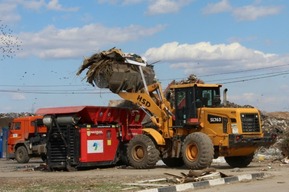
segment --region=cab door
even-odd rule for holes
[[[197,116],[195,99],[194,92],[194,87],[188,87],[190,88],[185,88],[175,89],[175,115],[176,119],[175,122],[175,126],[182,126],[186,124],[187,124],[188,119],[196,118]]]
[[[14,146],[21,141],[23,141],[23,131],[22,126],[23,126],[21,121],[14,121],[10,124],[9,128],[8,141],[8,154],[10,153],[14,153]]]

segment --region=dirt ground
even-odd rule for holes
[[[146,187],[137,187],[129,185],[125,185],[125,183],[134,183],[147,180],[163,179],[170,178],[166,173],[181,175],[181,172],[188,173],[189,170],[185,168],[169,168],[159,162],[155,169],[151,169],[139,170],[128,167],[121,167],[101,168],[71,172],[51,172],[45,171],[43,164],[40,159],[33,159],[27,164],[19,164],[12,160],[0,159],[0,191],[20,191],[18,192],[27,191],[100,191],[136,191],[148,188]],[[258,173],[263,172],[266,174],[266,178],[259,180],[253,180],[246,183],[241,183],[227,184],[214,187],[209,187],[205,189],[194,189],[194,191],[233,191],[231,192],[243,191],[249,186],[248,190],[254,188],[254,191],[260,191],[267,192],[277,189],[281,192],[284,191],[288,191],[289,183],[289,165],[283,164],[279,161],[272,162],[268,160],[260,161],[255,160],[246,168],[239,169],[239,168],[232,169],[225,163],[221,161],[216,161],[211,165],[218,171],[230,176],[236,176],[251,173]],[[173,184],[163,180],[160,184]]]

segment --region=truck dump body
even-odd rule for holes
[[[44,122],[48,128],[47,149],[47,160],[50,169],[66,169],[95,166],[113,165],[121,160],[120,153],[125,153],[124,146],[133,136],[142,133],[142,125],[141,123],[145,115],[141,110],[124,108],[110,107],[86,106],[77,106],[73,107],[41,108],[35,113],[44,115]]]

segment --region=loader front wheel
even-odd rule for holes
[[[200,132],[195,132],[197,133],[192,133],[187,136],[186,137],[183,143],[182,150],[182,155],[184,163],[189,169],[201,169],[209,167],[211,165],[214,155],[214,150],[212,142],[210,138],[205,134]]]
[[[252,161],[254,157],[254,154],[250,154],[252,155],[244,156],[239,156],[225,157],[225,160],[231,167],[236,168],[236,167],[241,168],[247,167]]]
[[[153,168],[156,164],[159,159],[160,154],[155,144],[149,136],[141,134],[142,135],[137,135],[132,138],[128,144],[127,153],[129,164],[133,167],[139,169]]]
[[[30,158],[29,157],[28,152],[25,146],[21,146],[17,148],[15,154],[15,159],[16,159],[18,163],[28,163]]]

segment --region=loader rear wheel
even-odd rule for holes
[[[25,146],[21,146],[17,148],[15,154],[15,159],[16,159],[18,163],[28,163],[30,158],[29,157],[28,152]]]
[[[167,165],[169,167],[182,167],[184,164],[184,162],[182,158],[163,158],[162,160],[166,166]]]
[[[156,164],[159,159],[159,152],[157,149],[155,144],[149,136],[140,134],[142,135],[137,135],[132,138],[128,144],[127,152],[129,163],[132,167],[139,169],[153,168]]]
[[[239,168],[243,168],[248,166],[252,161],[254,157],[254,154],[250,154],[252,155],[244,156],[239,156],[225,157],[226,162],[232,167],[234,168],[238,167]]]
[[[211,140],[206,134],[199,132],[195,133],[192,133],[187,136],[186,137],[183,143],[182,150],[182,154],[184,163],[188,168],[193,169],[201,169],[209,167],[211,165],[214,155],[214,150],[213,145]]]

